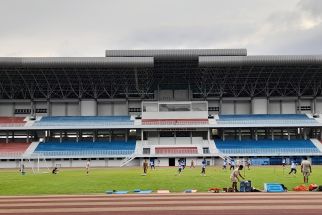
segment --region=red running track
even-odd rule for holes
[[[8,196],[0,197],[0,215],[5,214],[18,215],[16,214],[27,215],[36,214],[40,215],[49,214],[55,215],[59,214],[64,215],[114,214],[125,215],[159,215],[163,214],[168,215],[193,215],[191,214],[206,215],[214,214],[223,215],[249,215],[262,214],[266,215],[279,214],[303,214],[318,215],[322,214],[322,193],[298,193],[291,192],[282,194],[276,193],[221,193],[217,194],[209,193],[181,194],[156,194],[142,195],[138,194],[118,195],[79,195],[33,196],[20,196],[12,197]]]

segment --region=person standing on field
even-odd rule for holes
[[[195,168],[194,160],[192,158],[190,168]]]
[[[88,159],[86,163],[86,174],[89,174],[90,164],[90,160]]]
[[[148,167],[148,163],[146,159],[145,159],[143,163],[144,176],[145,175],[147,174]]]
[[[205,159],[202,161],[202,168],[201,175],[204,176],[206,175],[206,167],[207,163]]]
[[[306,183],[307,185],[309,178],[309,177],[312,172],[311,164],[310,161],[307,160],[307,156],[306,158],[305,156],[301,164],[301,171],[303,175],[304,179],[304,183]]]
[[[234,169],[230,176],[231,181],[232,183],[232,187],[234,192],[238,192],[237,185],[238,180],[239,182],[239,178],[240,176],[243,180],[244,178],[240,173],[240,172],[243,168],[243,165],[239,165],[236,169]]]

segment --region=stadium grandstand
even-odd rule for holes
[[[182,50],[107,50],[105,57],[0,57],[0,168],[18,168],[23,161],[36,162],[42,160],[51,166],[60,165],[64,167],[83,167],[85,160],[91,159],[92,165],[104,167],[129,165],[134,166],[142,165],[145,158],[157,160],[159,166],[175,166],[178,159],[195,160],[198,166],[205,157],[209,165],[220,165],[223,158],[252,159],[254,164],[281,164],[283,160],[299,159],[303,156],[308,156],[314,164],[322,164],[322,55],[305,55],[249,56],[246,49],[186,49]]]

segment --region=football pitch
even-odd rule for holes
[[[49,170],[41,169],[42,173],[33,174],[29,168],[25,175],[21,175],[18,170],[0,170],[0,195],[34,195],[57,194],[92,194],[103,193],[107,190],[125,190],[132,191],[135,189],[145,189],[154,190],[165,189],[174,192],[181,192],[187,189],[196,189],[201,192],[207,192],[208,188],[217,187],[222,188],[231,186],[229,170],[223,170],[219,167],[207,167],[206,176],[200,176],[201,167],[191,168],[187,167],[180,175],[176,175],[178,168],[170,167],[158,167],[154,170],[149,170],[147,176],[142,176],[142,167],[98,168],[92,168],[87,176],[84,168],[61,168],[59,173],[55,175],[47,172]],[[250,170],[246,169],[240,172],[245,176],[246,180],[251,180],[253,186],[259,189],[263,189],[263,183],[268,182],[276,182],[284,184],[289,190],[298,185],[302,184],[303,180],[299,167],[297,175],[288,175],[290,167],[274,166],[265,166],[257,167],[253,166]],[[322,185],[322,166],[313,166],[313,172],[308,182]]]

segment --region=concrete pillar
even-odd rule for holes
[[[271,128],[271,139],[274,140],[274,130],[275,129]]]
[[[141,129],[141,138],[142,144],[144,139],[143,134],[143,129]]]
[[[9,143],[9,133],[10,132],[6,131],[6,143]]]
[[[219,114],[223,113],[222,112],[222,103],[223,105],[222,97],[220,97],[219,102]]]
[[[29,131],[27,131],[26,138],[26,142],[29,143]]]
[[[280,104],[280,114],[284,113],[283,112],[283,107],[281,99],[279,102]]]
[[[267,105],[266,103],[267,114],[271,113],[270,112],[269,106],[270,102],[269,97],[267,97]]]
[[[233,103],[234,111],[234,115],[236,115],[237,111],[236,99],[235,101],[234,99]]]
[[[52,110],[51,106],[50,99],[47,99],[47,103],[46,101],[47,105],[46,103],[47,107],[47,116],[51,116],[52,114]]]
[[[79,130],[77,130],[76,133],[76,142],[79,142]]]
[[[289,128],[287,129],[288,135],[288,140],[292,139],[290,137],[290,129]]]
[[[190,133],[190,144],[193,144],[192,137],[192,131],[188,132]]]
[[[59,132],[60,136],[60,143],[62,143],[62,131]]]
[[[254,101],[253,97],[251,97],[250,102],[250,109],[249,113],[254,114]]]
[[[238,138],[240,142],[242,139],[241,129],[239,127],[238,134]]]
[[[96,142],[97,132],[97,130],[93,130],[93,142]]]
[[[125,142],[129,141],[128,140],[128,130],[126,128],[125,133]]]
[[[255,140],[257,141],[258,140],[258,136],[257,129],[255,129]]]
[[[224,142],[225,140],[225,133],[223,129],[222,131],[222,138]]]
[[[312,109],[311,113],[313,114],[317,113],[316,108],[316,98],[315,96],[312,102]]]
[[[112,140],[113,130],[109,130],[110,135],[109,136],[109,142],[113,141]]]
[[[298,114],[302,113],[301,112],[301,100],[299,96],[297,99],[296,112]]]

